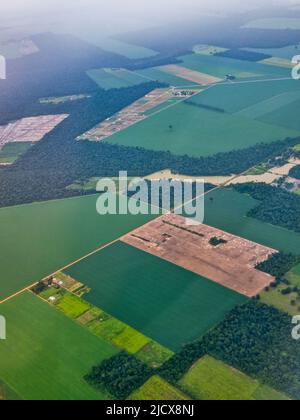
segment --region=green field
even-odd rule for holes
[[[280,310],[289,314],[293,316],[298,315],[300,311],[300,302],[297,293],[292,293],[288,295],[283,295],[281,291],[288,287],[285,285],[281,285],[274,289],[271,288],[267,291],[263,291],[260,296],[262,302],[275,307]],[[295,300],[295,304],[290,303]]]
[[[286,276],[286,277],[291,283],[294,286],[300,287],[300,264],[299,264],[290,271]]]
[[[107,90],[117,88],[123,88],[140,84],[148,81],[146,78],[125,69],[95,69],[87,71],[87,73],[90,78],[97,83],[100,88]]]
[[[32,147],[33,143],[29,142],[17,142],[15,143],[10,143],[5,145],[0,151],[0,163],[10,164],[14,162],[31,147]]]
[[[66,273],[87,285],[92,291],[84,297],[88,301],[97,306],[161,344],[174,351],[179,350],[182,345],[200,337],[212,327],[220,322],[227,313],[236,305],[245,301],[245,297],[184,269],[120,242],[118,242],[84,261],[68,269]]]
[[[148,380],[141,388],[136,391],[130,396],[129,400],[140,400],[165,401],[187,400],[191,399],[182,392],[174,387],[158,376],[154,376]]]
[[[135,125],[108,138],[107,141],[114,144],[138,147],[159,151],[169,151],[177,155],[188,154],[195,157],[212,155],[233,150],[247,148],[261,142],[269,143],[289,137],[297,137],[299,132],[267,124],[240,116],[217,112],[201,108],[181,102],[181,103],[150,117]]]
[[[183,389],[196,399],[201,400],[254,400],[258,399],[273,400],[283,400],[287,399],[285,396],[267,387],[260,385],[258,381],[252,379],[246,375],[215,359],[209,356],[205,356],[194,365],[181,381],[180,384]]]
[[[136,74],[144,77],[149,80],[153,80],[168,84],[168,85],[176,87],[193,86],[199,86],[199,84],[193,82],[177,76],[171,74],[164,71],[158,67],[154,67],[156,68],[149,68],[135,71]]]
[[[105,50],[124,56],[131,59],[138,59],[151,57],[156,56],[159,52],[137,45],[129,44],[125,42],[118,40],[110,38],[106,38],[100,40],[95,43]],[[99,35],[99,32],[96,33]]]
[[[91,305],[90,305],[79,298],[69,293],[66,293],[59,302],[58,302],[56,306],[66,315],[71,318],[75,319],[81,316],[89,310],[91,309]]]
[[[211,55],[215,55],[215,54],[228,51],[228,49],[216,46],[202,44],[198,44],[193,47],[193,52],[196,54]]]
[[[9,387],[8,387],[6,383],[4,383],[0,378],[0,401],[7,401],[18,400],[22,400],[22,398],[14,391]]]
[[[155,342],[150,342],[139,351],[136,355],[137,358],[149,366],[153,368],[157,368],[161,366],[169,359],[174,355],[174,353],[166,348]]]
[[[299,94],[300,96],[300,85],[297,81],[290,79],[291,80],[269,81],[228,84],[219,84],[208,89],[193,97],[192,101],[199,104],[220,108],[230,113],[245,112],[253,107],[268,104],[268,101],[283,97],[285,98],[290,96],[292,101]],[[268,107],[264,107],[264,113],[269,112]]]
[[[253,218],[246,217],[249,210],[259,203],[250,197],[239,193],[231,189],[220,189],[206,195],[205,219],[205,223],[231,233],[282,251],[298,255],[300,247],[300,234],[285,229],[280,227],[265,223]]]
[[[0,209],[0,228],[1,232],[0,243],[1,252],[0,259],[1,272],[0,285],[0,300],[54,272],[101,246],[106,244],[150,220],[150,216],[115,215],[101,216],[96,212],[97,195],[84,197],[46,202]]]
[[[138,358],[147,364],[152,367],[159,367],[174,354],[171,351],[154,342],[149,338],[127,325],[108,314],[99,308],[95,307],[88,303],[78,296],[68,292],[63,289],[56,289],[52,287],[38,294],[42,299],[47,300],[51,297],[57,298],[52,304],[68,317],[75,320],[80,324],[86,327],[95,335],[114,345],[114,346],[131,354],[137,354]]]
[[[0,378],[21,397],[28,400],[76,400],[101,399],[108,398],[105,394],[98,392],[92,388],[83,380],[83,376],[88,373],[92,366],[113,355],[118,351],[114,347],[92,334],[82,326],[78,325],[57,310],[28,292],[0,306],[1,312],[6,318],[8,327],[8,339],[0,344]]]
[[[298,30],[300,29],[300,19],[298,18],[279,17],[276,17],[272,18],[258,19],[250,22],[245,25],[244,28],[265,29],[278,29],[283,30],[287,29]]]
[[[298,117],[298,111],[300,104],[300,85],[297,81],[290,79],[291,80],[269,81],[265,81],[253,83],[220,84],[202,92],[192,98],[192,102],[205,106],[218,107],[230,113],[235,113],[236,115],[251,119],[255,119],[266,124],[278,127],[279,126],[300,133],[300,121]]]
[[[274,57],[277,57],[285,59],[291,61],[292,57],[296,55],[299,55],[300,48],[299,44],[297,45],[293,45],[285,47],[280,48],[258,49],[248,48],[244,49],[247,50],[265,54],[270,55]]]
[[[277,124],[278,126],[285,127],[291,129],[300,131],[300,121],[299,117],[298,112],[300,105],[300,99],[291,103],[287,104],[264,115],[260,119],[260,121],[270,124]]]
[[[290,77],[290,70],[273,66],[252,62],[210,55],[191,54],[185,56],[179,57],[183,62],[181,65],[189,69],[212,75],[224,79],[230,74],[241,80],[252,78],[259,79],[281,77]]]

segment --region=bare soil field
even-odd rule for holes
[[[228,185],[244,183],[248,183],[250,182],[271,184],[275,181],[281,176],[274,173],[265,172],[267,173],[256,175],[244,175],[238,176],[234,175],[230,176],[188,176],[184,175],[174,174],[169,170],[165,170],[150,175],[145,177],[146,180],[160,180],[169,179],[185,181],[186,180],[195,181],[200,179],[207,183],[213,184],[217,186],[224,185]]]
[[[208,85],[212,84],[217,83],[223,80],[223,79],[203,73],[196,71],[194,71],[184,67],[176,65],[169,65],[161,67],[161,70],[165,71],[168,73],[170,73],[187,80],[204,85]]]
[[[13,123],[8,124],[4,126],[0,126],[0,150],[6,143],[19,142],[37,142],[41,140],[44,136],[55,128],[59,124],[68,117],[68,114],[61,114],[59,115],[54,115],[42,116],[36,117],[24,118]]]
[[[123,237],[123,242],[187,269],[248,297],[254,297],[274,281],[273,277],[255,269],[256,265],[268,259],[276,250],[258,244],[203,224],[191,225],[186,223],[186,218],[176,215],[170,214],[155,220]],[[211,239],[217,240],[219,244],[211,245]]]
[[[185,181],[186,180],[195,181],[201,179],[205,181],[203,182],[210,183],[211,183],[215,185],[221,185],[226,183],[232,179],[234,175],[232,176],[190,176],[178,174],[173,174],[170,169],[162,171],[150,175],[145,177],[146,180],[154,180],[152,181],[161,180],[165,180],[163,179],[169,180],[169,179]]]

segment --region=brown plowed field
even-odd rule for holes
[[[171,214],[155,220],[127,235],[122,239],[125,243],[150,253],[198,274],[249,297],[254,297],[275,280],[272,276],[255,269],[257,264],[266,260],[277,251],[272,249],[233,235],[203,224],[191,225],[186,224],[186,218]],[[212,237],[227,241],[216,246],[210,244]]]

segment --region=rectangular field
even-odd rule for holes
[[[135,228],[151,220],[151,216],[112,215],[100,216],[96,210],[97,195],[77,198],[67,199],[0,209],[0,229],[1,233],[0,240],[1,253],[0,258],[1,273],[0,282],[0,300],[24,288],[96,249],[116,239]]]
[[[30,148],[33,144],[34,143],[28,142],[22,142],[20,143],[9,143],[4,146],[0,151],[0,164],[11,164],[15,161]]]
[[[276,78],[281,77],[291,77],[290,73],[290,69],[281,68],[273,66],[257,63],[210,55],[193,54],[179,57],[183,62],[181,65],[192,70],[201,72],[224,79],[229,75],[234,76],[237,80],[252,79]]]
[[[0,376],[5,382],[10,387],[21,397],[28,400],[81,400],[104,399],[108,396],[91,388],[83,379],[84,375],[88,373],[92,366],[117,353],[116,349],[81,326],[75,323],[57,310],[30,293],[27,292],[1,306],[1,314],[5,316],[9,327],[7,340],[0,344]]]
[[[201,400],[244,400],[289,400],[284,395],[260,384],[259,382],[221,362],[206,355],[195,364],[180,382],[181,387],[196,399]]]
[[[190,342],[200,337],[213,326],[220,322],[223,318],[234,306],[247,300],[245,297],[193,273],[123,243],[118,242],[95,255],[68,269],[66,273],[85,284],[92,290],[85,296],[86,300],[97,306],[161,344],[174,351],[179,350],[183,344]]]
[[[257,295],[274,281],[273,277],[255,269],[256,265],[266,260],[276,251],[203,224],[188,226],[184,217],[173,215],[167,215],[148,224],[125,236],[122,240],[128,244],[184,268],[218,283],[248,297],[252,297]],[[209,243],[214,237],[224,242],[215,246]]]
[[[149,68],[135,71],[136,74],[142,76],[147,79],[150,80],[154,81],[158,81],[162,83],[165,83],[173,87],[197,86],[199,86],[199,84],[194,82],[189,81],[181,77],[176,76],[175,74],[171,74],[164,71],[159,67],[154,67],[156,68]]]
[[[106,120],[99,125],[79,137],[78,140],[83,140],[102,141],[110,137],[115,134],[119,133],[136,124],[143,121],[150,115],[156,112],[159,112],[161,108],[164,109],[170,106],[169,100],[178,100],[188,98],[198,93],[198,90],[177,90],[168,88],[166,89],[156,89],[145,96]]]
[[[242,83],[228,84],[220,84],[204,91],[193,97],[192,101],[203,106],[217,107],[224,110],[226,112],[232,113],[243,112],[243,111],[264,103],[270,99],[279,97],[282,95],[292,95],[300,94],[300,85],[297,81],[290,79],[292,80],[268,81]],[[269,108],[265,108],[265,112],[267,112]]]
[[[10,123],[4,126],[0,126],[0,150],[6,143],[19,142],[37,142],[41,140],[44,136],[52,130],[65,119],[69,116],[66,114],[62,114],[60,115],[52,115],[35,117],[25,118],[19,120],[13,123]]]
[[[142,147],[150,150],[163,151],[169,151],[174,154],[179,155],[187,154],[196,157],[213,155],[218,153],[247,148],[261,142],[270,143],[288,137],[297,137],[300,132],[256,121],[240,116],[215,111],[192,104],[182,102],[174,106],[148,118],[122,131],[115,134],[107,139],[109,143],[127,146]]]
[[[298,255],[300,247],[300,235],[292,231],[260,221],[256,219],[247,217],[247,213],[260,203],[246,195],[242,194],[230,189],[220,189],[206,195],[205,208],[205,223],[225,231],[277,250]]]
[[[191,70],[178,65],[168,65],[160,68],[161,70],[187,80],[201,85],[210,85],[222,81],[222,79],[203,73],[196,71]]]
[[[300,105],[300,99],[287,104],[283,104],[282,107],[278,108],[274,110],[270,110],[271,112],[265,114],[258,119],[261,121],[270,124],[276,124],[279,126],[295,130],[300,131],[300,120],[298,116],[298,112]]]
[[[146,401],[144,400],[161,401],[177,401],[189,400],[190,398],[182,392],[174,387],[158,376],[154,376],[148,380],[144,385],[132,394],[129,399],[132,400],[141,400]]]
[[[90,78],[97,83],[99,87],[106,90],[110,89],[127,87],[137,85],[146,82],[148,80],[144,77],[139,75],[125,69],[95,69],[87,71],[87,73]]]

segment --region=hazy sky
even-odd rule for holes
[[[26,21],[27,25],[34,24],[44,25],[45,30],[52,30],[53,26],[46,27],[46,22],[57,26],[54,28],[60,31],[77,30],[79,34],[88,26],[100,26],[103,33],[111,34],[131,30],[139,29],[149,26],[155,26],[167,21],[182,19],[202,13],[217,12],[225,13],[233,10],[237,12],[258,7],[264,4],[283,4],[287,6],[300,0],[252,0],[248,2],[244,0],[1,0],[0,7],[0,24],[9,26],[12,22],[18,24]]]
[[[83,11],[93,7],[105,14],[122,13],[126,15],[135,14],[140,16],[155,11],[159,14],[167,14],[180,13],[188,9],[214,9],[218,10],[231,9],[242,9],[255,7],[265,3],[272,4],[289,4],[297,2],[297,0],[251,0],[251,3],[244,0],[42,0],[2,0],[0,6],[0,13],[15,12],[29,14],[34,11],[35,13],[43,11],[59,12],[63,8],[68,8],[74,12]]]

